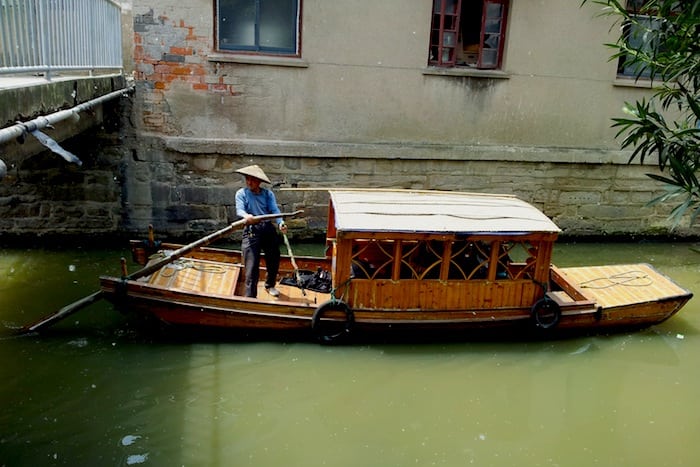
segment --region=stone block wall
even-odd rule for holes
[[[185,138],[148,137],[140,140],[141,149],[126,165],[125,189],[129,194],[128,216],[122,228],[127,231],[146,233],[148,224],[153,224],[159,236],[200,236],[214,231],[235,220],[234,194],[243,184],[243,178],[234,171],[238,168],[253,163],[261,165],[273,182],[282,184],[274,189],[282,211],[304,210],[304,216],[290,222],[292,236],[299,238],[319,237],[325,233],[328,202],[327,188],[394,188],[451,190],[514,194],[540,208],[562,228],[564,235],[575,237],[590,236],[669,235],[667,218],[671,206],[648,207],[647,203],[659,190],[645,174],[654,168],[648,166],[611,164],[577,164],[514,160],[504,161],[462,157],[458,159],[446,156],[395,158],[387,148],[342,149],[327,147],[325,155],[304,155],[289,147],[254,151],[265,155],[246,155],[237,145],[189,141]],[[674,234],[693,235],[685,223]],[[384,150],[383,154],[375,154],[378,149]]]
[[[79,157],[83,163],[80,167],[66,162],[59,156],[47,150],[20,157],[9,157],[8,174],[0,183],[0,238],[31,238],[47,236],[78,237],[98,234],[111,235],[118,233],[122,215],[122,180],[121,171],[123,156],[119,138],[103,126],[96,126],[60,143],[62,147]]]

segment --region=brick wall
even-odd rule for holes
[[[169,106],[163,94],[170,90],[174,83],[186,85],[190,92],[204,92],[225,95],[236,95],[234,85],[227,82],[226,77],[215,74],[216,66],[208,62],[207,55],[212,48],[212,39],[210,34],[198,35],[195,26],[189,24],[183,19],[172,19],[165,16],[155,16],[151,9],[147,14],[134,15],[134,62],[135,74],[142,97],[141,117],[144,130],[166,134],[176,134],[178,130],[169,119]]]

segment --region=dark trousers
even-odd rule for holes
[[[256,297],[260,271],[260,255],[262,251],[265,255],[267,273],[265,283],[266,288],[274,287],[276,283],[280,259],[280,241],[275,226],[270,222],[264,222],[259,224],[249,225],[243,230],[242,249],[243,259],[245,267],[245,293],[247,297]]]

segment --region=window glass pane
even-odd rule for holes
[[[457,12],[457,0],[446,0],[447,2],[445,9],[445,13],[448,14],[456,14]]]
[[[660,28],[661,23],[660,19],[647,16],[635,16],[637,23],[629,23],[625,26],[626,42],[632,50],[638,50],[644,53],[651,52],[653,45],[652,40],[654,36],[653,31]],[[631,61],[633,57],[622,56],[620,60],[620,64],[619,73],[625,76],[630,76],[649,77],[651,73],[649,69],[642,63],[634,63]]]
[[[498,56],[497,53],[497,49],[483,49],[481,55],[481,66],[485,68],[488,67],[495,67],[497,64],[497,60]]]
[[[484,48],[492,48],[497,49],[499,45],[499,35],[486,35],[485,38],[484,44]]]
[[[485,32],[488,33],[499,33],[501,28],[501,22],[500,18],[496,19],[487,19],[485,22]]]
[[[238,48],[245,47],[249,48],[255,46],[255,20],[256,16],[255,7],[255,0],[220,0],[219,5],[219,46],[222,48]]]
[[[486,5],[486,17],[489,18],[500,18],[502,15],[502,4],[488,3]]]
[[[282,49],[293,52],[296,48],[296,0],[260,0],[261,9],[260,14],[260,48]]]
[[[455,32],[445,32],[443,35],[443,45],[446,46],[455,46],[456,42],[456,37],[457,37]]]

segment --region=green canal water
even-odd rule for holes
[[[560,266],[630,262],[649,262],[697,295],[678,315],[663,324],[640,332],[549,341],[424,344],[380,344],[334,347],[303,343],[168,340],[146,333],[102,300],[78,312],[42,335],[16,336],[16,329],[97,290],[99,274],[119,274],[119,257],[128,255],[127,250],[80,250],[2,249],[0,255],[0,466],[325,466],[700,466],[700,296],[700,254],[684,243],[630,243],[622,244],[561,244],[555,249],[554,262]]]

